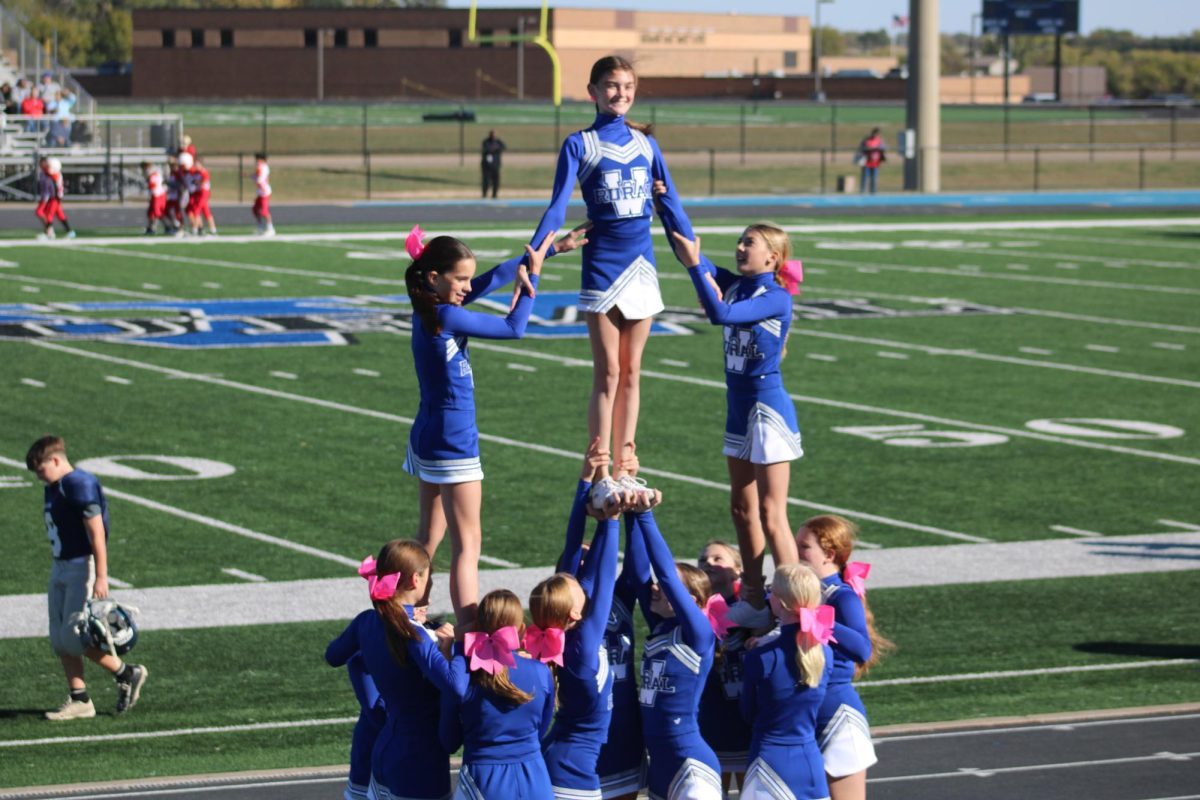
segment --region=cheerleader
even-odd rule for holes
[[[596,235],[584,250],[579,310],[585,313],[594,361],[592,390],[588,407],[588,439],[599,436],[606,450],[614,441],[615,481],[606,469],[592,490],[598,508],[619,488],[643,491],[619,465],[634,451],[640,401],[639,382],[641,359],[654,316],[663,309],[650,233],[653,181],[660,181],[665,188],[662,203],[671,228],[692,237],[690,223],[679,202],[662,154],[648,130],[624,119],[635,99],[637,78],[631,62],[617,55],[602,58],[592,66],[587,90],[598,111],[591,127],[568,135],[560,151],[550,204],[531,241],[540,242],[547,232],[561,227],[577,179]]]
[[[497,339],[513,339],[522,337],[532,308],[533,295],[545,255],[554,233],[545,236],[537,250],[527,246],[525,255],[510,260],[476,278],[476,259],[466,244],[450,236],[439,236],[422,245],[420,228],[414,227],[405,245],[413,261],[404,275],[414,314],[411,345],[420,391],[420,406],[411,430],[404,470],[420,478],[418,538],[432,557],[448,529],[452,540],[450,585],[451,599],[459,625],[471,622],[478,596],[478,562],[481,546],[481,481],[483,477],[475,418],[474,386],[467,344],[469,336]],[[506,317],[466,310],[464,306],[518,277],[524,287],[519,298]],[[557,252],[567,252],[585,241],[574,231],[557,244]],[[528,271],[521,263],[528,258]]]
[[[431,574],[431,561],[418,542],[396,539],[384,545],[376,559],[366,558],[358,572],[367,579],[373,608],[360,613],[328,647],[324,658],[332,667],[350,663],[358,653],[364,670],[371,676],[386,709],[386,716],[370,755],[369,788],[361,786],[361,778],[353,768],[345,797],[350,800],[367,796],[381,800],[400,798],[440,800],[450,795],[449,752],[439,743],[439,696],[435,686],[423,676],[434,670],[448,675],[448,664],[438,648],[437,637],[452,637],[454,629],[444,625],[435,636],[414,619],[413,605],[425,597]],[[369,697],[360,696],[360,706]],[[360,732],[356,725],[356,746]]]
[[[637,513],[640,531],[658,583],[639,586],[639,602],[651,632],[643,651],[640,698],[644,738],[650,759],[648,785],[651,800],[722,800],[719,760],[700,734],[697,711],[705,682],[712,665],[716,638],[703,608],[711,594],[708,578],[700,568],[674,561],[651,511]]]
[[[386,707],[372,678],[363,664],[361,654],[356,653],[346,664],[348,676],[360,708],[360,713],[352,734],[348,782],[343,794],[343,800],[368,800],[368,792],[371,775],[371,756],[376,741],[386,722]]]
[[[866,602],[864,583],[870,565],[848,561],[858,532],[852,522],[835,515],[821,515],[807,520],[797,533],[796,540],[801,560],[813,567],[821,581],[824,599],[835,611],[833,667],[828,689],[817,715],[817,731],[832,800],[859,800],[866,797],[866,770],[877,761],[872,742],[865,708],[851,682],[877,662],[881,654],[895,646],[875,630],[873,617]]]
[[[489,593],[479,602],[474,631],[466,633],[464,645],[455,644],[455,654],[450,663],[448,680],[443,686],[441,737],[443,747],[452,752],[463,747],[462,762],[454,800],[553,800],[554,795],[539,744],[548,731],[553,718],[555,697],[554,680],[547,665],[518,652],[525,619],[519,599],[511,591],[500,589]],[[440,673],[430,673],[440,682]]]
[[[740,796],[746,800],[829,800],[821,752],[815,740],[817,710],[824,698],[833,668],[833,655],[828,645],[833,628],[833,610],[826,606],[818,608],[822,595],[821,584],[808,565],[790,564],[779,567],[773,577],[770,604],[781,625],[780,634],[767,644],[749,651],[745,656],[741,702],[742,715],[754,726],[749,755],[751,761]]]
[[[737,599],[743,563],[737,549],[720,540],[710,540],[701,551],[697,565],[708,577],[713,591],[706,604],[706,613],[719,641],[712,669],[705,684],[699,707],[699,724],[702,737],[715,751],[721,766],[723,789],[728,792],[735,778],[741,787],[748,763],[747,758],[751,735],[750,726],[743,719],[740,712],[740,700],[743,677],[742,661],[751,630],[731,625],[728,619],[728,609]]]
[[[773,224],[759,223],[747,227],[739,238],[735,254],[737,273],[716,267],[701,253],[699,240],[668,228],[678,260],[686,266],[710,323],[723,326],[727,396],[725,447],[731,486],[731,512],[745,569],[740,600],[730,611],[730,621],[743,627],[760,628],[770,625],[770,613],[765,603],[763,568],[765,545],[769,542],[777,566],[799,561],[786,514],[791,461],[804,455],[794,405],[783,384],[780,368],[792,316],[791,295],[796,294],[801,276],[799,262],[788,261],[792,248],[785,232]]]
[[[603,640],[610,612],[617,573],[617,518],[621,507],[613,503],[598,525],[586,558],[574,574],[562,571],[536,585],[530,596],[529,607],[532,623],[526,630],[525,650],[554,671],[557,689],[557,710],[552,729],[541,747],[557,800],[601,799],[602,793],[596,766],[601,746],[608,737],[612,708],[612,677]],[[584,461],[584,473],[577,488],[567,531],[567,547],[582,540],[590,497],[591,480],[607,459],[595,438]]]

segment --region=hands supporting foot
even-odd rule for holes
[[[624,512],[644,512],[658,505],[662,498],[661,492],[646,486],[645,481],[636,478],[639,465],[633,442],[623,447],[623,458],[615,465],[616,479],[607,474],[609,463],[609,453],[601,447],[600,437],[592,439],[585,457],[583,479],[592,481],[591,500],[588,509],[589,515],[601,519],[612,519]]]

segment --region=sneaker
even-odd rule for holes
[[[265,229],[263,235],[267,237],[272,237],[276,235],[276,232],[273,225],[268,225]]]
[[[141,689],[148,675],[148,671],[143,665],[130,665],[131,674],[128,681],[117,681],[117,698],[116,713],[121,714],[130,709],[137,703]]]
[[[56,711],[49,711],[45,713],[45,719],[55,721],[62,721],[95,717],[96,713],[94,705],[90,699],[85,702],[75,701],[69,697]]]
[[[49,240],[47,234],[43,232],[44,233],[38,233],[36,237],[37,240],[42,241]]]
[[[591,491],[591,499],[593,507],[602,511],[615,495],[623,490],[619,483],[610,477],[605,477],[593,485]]]
[[[727,619],[733,626],[751,629],[760,629],[770,627],[772,620],[770,609],[766,606],[760,609],[756,609],[746,601],[738,601],[728,608]]]
[[[76,237],[76,231],[72,229],[72,230],[68,231],[66,238],[71,239],[75,239]]]
[[[646,480],[627,474],[615,479],[621,490],[634,495],[643,504],[648,502],[646,495],[653,496],[653,490],[648,487]]]

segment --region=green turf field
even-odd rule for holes
[[[39,488],[19,464],[30,441],[50,430],[66,437],[74,461],[121,455],[131,477],[102,476],[105,487],[161,506],[112,498],[111,575],[136,589],[242,584],[248,574],[272,581],[353,576],[345,564],[414,529],[416,483],[400,469],[417,392],[409,348],[402,240],[362,239],[349,231],[309,240],[91,243],[86,230],[72,247],[13,243],[0,249],[0,513],[8,547],[0,568],[0,602],[43,593],[48,562]],[[787,219],[806,277],[783,368],[803,430],[806,455],[791,471],[792,523],[829,506],[858,519],[870,546],[966,548],[963,540],[1005,543],[1200,530],[1197,510],[1200,228],[1190,216],[1133,226],[1125,212],[1096,227],[1047,226],[1048,218],[957,218],[959,227],[894,218],[874,220],[874,230],[834,229],[827,220]],[[1199,701],[1196,603],[1200,573],[1189,571],[960,585],[874,589],[870,598],[880,626],[899,646],[862,688],[874,725]],[[76,765],[70,780],[345,763],[355,702],[343,675],[322,665],[322,650],[338,623],[298,622],[238,628],[149,631],[135,654],[152,669],[142,701],[128,716],[113,719],[111,684],[93,668],[88,672],[100,715],[94,720],[53,727],[39,716],[62,699],[62,676],[44,638],[6,636],[0,660],[0,787],[59,782],[66,752]],[[484,461],[484,555],[531,568],[554,563],[585,439],[590,352],[568,312],[578,287],[578,260],[569,256],[547,262],[536,313],[544,319],[524,342],[471,342]],[[730,538],[721,441],[724,411],[721,332],[700,321],[690,282],[665,250],[658,252],[669,327],[650,341],[643,366],[639,456],[666,499],[657,517],[677,556],[690,559],[711,536]],[[470,241],[486,264],[518,251],[520,230],[468,225]],[[719,263],[729,263],[738,221],[704,222],[703,247]],[[214,461],[233,470],[205,480],[162,456]],[[306,547],[300,550],[230,532],[231,525]],[[119,734],[132,738],[83,743],[78,737]],[[286,335],[324,340],[284,346]],[[908,230],[880,230],[891,222],[913,222]],[[172,335],[195,346],[163,347]],[[1162,558],[1195,559],[1186,548]],[[396,220],[396,232],[421,220]]]

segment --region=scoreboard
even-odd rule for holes
[[[1079,0],[983,0],[982,27],[984,33],[996,35],[1024,35],[1078,33]]]

